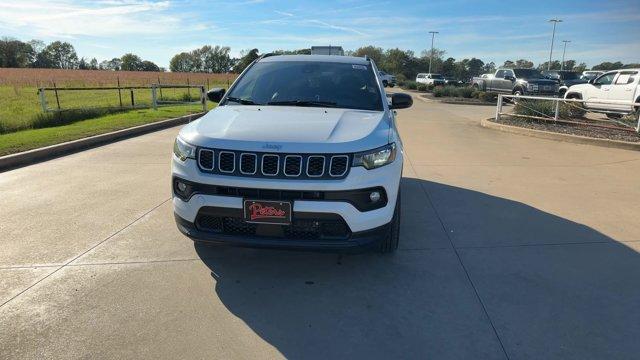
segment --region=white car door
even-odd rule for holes
[[[638,71],[621,71],[613,82],[608,93],[608,99],[614,101],[634,102],[634,91],[637,85]],[[632,111],[632,106],[628,105],[611,105],[611,109],[614,109],[622,111]]]
[[[599,101],[608,100],[614,78],[616,77],[617,73],[616,71],[606,73],[595,79],[595,81],[588,88],[583,94],[586,106],[590,108],[609,109],[609,105],[600,103],[598,103]]]

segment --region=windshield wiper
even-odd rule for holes
[[[256,105],[253,101],[249,99],[245,99],[234,97],[227,97],[226,100],[236,102],[243,105]]]
[[[287,106],[285,105],[300,106],[308,106],[331,107],[336,107],[338,103],[327,101],[317,101],[295,100],[287,100],[285,101],[272,101],[267,103],[267,105],[280,105]]]

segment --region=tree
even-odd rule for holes
[[[496,69],[496,66],[494,62],[489,62],[484,65],[482,71],[484,73],[495,73]]]
[[[127,53],[121,57],[121,70],[126,71],[138,71],[142,70],[143,65],[142,62],[143,62],[141,58],[140,57],[136,55],[131,53]]]
[[[78,57],[73,46],[67,42],[54,41],[48,45],[39,53],[38,52],[36,63],[41,67],[45,67],[67,69],[72,69],[77,68],[78,62]]]
[[[551,61],[551,65],[550,69],[553,70],[560,70],[561,66],[560,61],[556,60]],[[542,63],[538,66],[538,70],[547,70],[549,62],[548,61],[543,63]]]
[[[609,62],[604,62],[600,64],[596,65],[592,67],[592,70],[599,70],[606,71],[620,69],[624,66],[621,62],[618,61],[613,63]]]
[[[532,68],[534,67],[534,63],[532,61],[523,59],[520,59],[515,62],[515,67],[520,68]]]
[[[92,58],[90,62],[89,63],[89,68],[92,70],[97,70],[98,68],[98,62],[96,58]]]
[[[481,60],[474,57],[469,60],[467,64],[468,75],[467,78],[473,77],[475,76],[479,76],[483,71],[484,62]]]
[[[442,73],[446,76],[455,76],[454,73],[455,73],[456,65],[455,59],[451,57],[448,58],[443,62],[442,67]]]
[[[578,65],[574,67],[573,66],[573,71],[580,72],[586,71],[587,67],[586,63],[583,62]]]
[[[372,60],[380,67],[383,63],[384,57],[383,48],[376,47],[369,45],[370,46],[361,47],[353,52],[352,56],[361,57],[368,56]]]
[[[189,72],[193,71],[193,65],[192,56],[186,52],[182,52],[182,53],[174,55],[170,61],[170,70],[173,72]]]
[[[90,67],[89,66],[86,61],[84,57],[81,57],[78,63],[78,69],[85,70],[86,70]]]
[[[99,66],[99,69],[106,70],[118,71],[121,69],[122,61],[118,58],[112,58],[114,59],[102,61]]]
[[[151,61],[145,60],[141,62],[139,70],[142,71],[160,71],[160,67]]]
[[[250,50],[241,52],[241,56],[242,56],[235,65],[233,69],[235,73],[240,73],[256,59],[259,57],[259,50],[256,48]]]
[[[31,63],[34,56],[34,51],[31,45],[12,38],[2,38],[0,41],[0,67],[26,67]]]
[[[509,60],[507,60],[503,63],[502,67],[505,68],[515,68],[516,66],[516,65],[513,61]]]
[[[408,50],[401,50],[396,48],[386,50],[384,56],[384,61],[381,68],[387,72],[398,75],[399,74],[403,74],[407,79],[415,78],[418,71],[417,62],[412,51]]]

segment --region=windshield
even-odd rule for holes
[[[275,61],[271,62],[259,62],[250,68],[229,93],[227,100],[235,104],[278,105],[288,105],[330,107],[382,111],[383,107],[379,90],[374,73],[369,65],[327,62],[291,61]]]
[[[433,74],[430,76],[434,79],[444,79],[443,75],[439,74]]]
[[[514,74],[515,72],[516,77],[526,79],[543,79],[544,77],[540,71],[533,69],[514,69]]]

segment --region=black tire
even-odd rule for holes
[[[609,119],[620,119],[622,116],[622,114],[614,113],[606,113],[606,117]]]
[[[394,214],[390,223],[386,237],[379,243],[378,252],[381,253],[392,253],[396,251],[398,247],[400,234],[401,202],[401,195],[400,190],[398,192],[396,204],[394,211]]]
[[[382,82],[384,87],[386,88],[388,85],[388,84],[387,80],[383,80],[383,82]]]
[[[389,87],[393,88],[395,85],[393,84],[389,84]]]
[[[583,118],[586,113],[586,110],[584,110],[584,103],[579,103],[572,102],[567,104],[576,105],[574,106],[570,106],[569,109],[569,116],[573,118]],[[575,94],[571,94],[566,97],[568,99],[579,99],[581,98],[577,95]],[[578,106],[582,108],[578,108],[575,106]]]
[[[480,88],[478,84],[473,84],[472,87],[476,90],[480,90]]]

